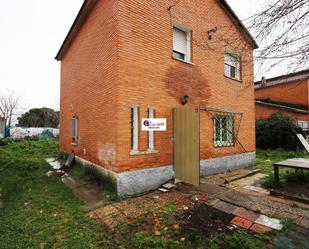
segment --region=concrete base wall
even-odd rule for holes
[[[248,152],[250,153],[246,153],[235,155],[223,157],[211,159],[203,160],[200,163],[200,172],[201,176],[205,176],[224,172],[228,171],[247,167],[255,165],[256,161],[256,153],[254,152]]]
[[[163,184],[174,178],[173,166],[164,166],[163,167],[147,169],[134,171],[117,174],[117,192],[119,196],[128,195],[134,195],[142,193],[148,191],[153,190],[159,187]]]
[[[104,169],[104,168],[92,163],[77,156],[76,157],[76,161],[80,163],[85,167],[89,166],[93,166],[97,168],[103,175],[109,178],[116,183],[117,189],[114,190],[117,191],[117,195],[120,197],[128,195],[136,195],[148,191],[156,189],[165,183],[174,178],[174,173],[172,165],[155,168],[145,169],[134,171],[120,173],[116,173],[110,170]]]
[[[157,188],[163,184],[174,178],[174,171],[172,165],[164,166],[156,168],[145,169],[127,172],[120,173],[116,173],[110,170],[105,169],[81,158],[76,156],[76,160],[85,166],[94,166],[105,176],[109,178],[114,182],[117,189],[117,195],[120,197],[128,195],[136,195],[148,191],[153,190]],[[242,154],[212,159],[204,160],[203,159],[200,163],[201,166],[200,171],[201,176],[209,175],[237,169],[255,165],[256,157],[256,152],[251,152]]]

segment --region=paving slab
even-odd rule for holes
[[[233,214],[234,210],[238,208],[239,207],[232,204],[222,201],[219,201],[212,205],[212,206],[217,209],[221,211],[225,212],[229,214]]]
[[[210,186],[215,184],[205,183],[201,183],[199,190],[203,193],[213,198],[219,199],[222,201],[227,202],[236,206],[243,207],[252,211],[270,216],[274,216],[283,219],[289,219],[297,224],[306,228],[309,228],[309,218],[308,205],[301,203],[293,201],[275,197],[270,196],[246,189],[241,188],[235,189],[219,186],[218,185]]]
[[[247,185],[243,187],[244,189],[257,192],[257,193],[266,194],[264,195],[268,195],[270,194],[270,190],[269,192],[268,190],[261,187],[259,187],[251,185]]]
[[[252,222],[255,222],[260,215],[260,214],[255,213],[251,211],[247,210],[246,209],[241,207],[237,207],[237,208],[233,210],[233,214],[236,216],[238,216],[248,220]]]
[[[242,178],[238,180],[234,181],[229,184],[229,187],[237,188],[246,186],[250,185],[254,185],[259,182],[264,178],[268,175],[267,174],[259,173],[252,175],[248,177]]]
[[[241,217],[237,216],[236,216],[231,220],[231,224],[233,224],[239,226],[243,228],[248,229],[253,225],[253,222],[250,221]]]
[[[281,223],[282,222],[278,219],[268,217],[264,215],[260,215],[255,222],[257,224],[263,225],[271,228],[277,230],[282,230],[283,226]]]
[[[250,230],[256,233],[261,234],[272,232],[273,230],[270,228],[269,227],[258,224],[253,224],[250,228]]]

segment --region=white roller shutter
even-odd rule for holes
[[[173,50],[183,54],[186,55],[187,53],[187,33],[174,27],[173,32]]]

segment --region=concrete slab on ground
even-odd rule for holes
[[[261,214],[255,213],[253,212],[241,207],[237,207],[233,212],[234,215],[249,220],[249,221],[254,222],[257,220],[260,215]]]
[[[258,173],[253,175],[234,181],[229,184],[229,187],[236,188],[238,188],[250,185],[254,185],[258,183],[264,178],[268,175],[266,174]]]
[[[244,186],[243,188],[248,190],[255,191],[255,192],[263,194],[268,195],[270,194],[270,190],[269,192],[268,190],[261,187],[259,187],[251,185],[246,185],[248,186]]]
[[[269,227],[276,230],[282,230],[283,226],[281,223],[281,221],[277,219],[268,217],[264,215],[260,215],[255,222],[255,223]]]
[[[238,208],[238,206],[233,205],[229,203],[221,201],[216,202],[213,206],[212,204],[212,206],[217,209],[221,211],[225,212],[229,214],[233,214],[234,210]]]
[[[79,198],[85,205],[84,206],[86,210],[91,210],[102,206],[108,204],[108,202],[102,193],[98,188],[92,187],[91,188],[85,185],[85,183],[80,180],[75,178],[72,176],[67,175],[62,177],[62,181],[67,187],[71,189],[75,196]]]

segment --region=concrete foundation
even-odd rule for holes
[[[159,167],[126,172],[120,173],[116,173],[110,170],[105,169],[81,158],[76,156],[76,160],[85,166],[94,166],[105,176],[109,178],[114,182],[117,189],[117,194],[119,197],[129,195],[136,195],[148,191],[153,190],[157,188],[168,181],[174,178],[174,173],[173,166],[171,165]],[[247,153],[223,157],[213,159],[203,160],[200,163],[200,172],[201,176],[205,176],[246,167],[250,166],[255,165],[256,157],[256,153],[254,152]]]
[[[203,160],[201,160],[200,165],[200,172],[201,176],[205,176],[224,172],[232,170],[234,170],[251,166],[255,165],[256,161],[256,153],[254,152],[248,152],[250,153],[246,153],[229,156],[222,157],[218,158]]]
[[[110,170],[105,169],[99,166],[81,158],[76,156],[76,161],[80,163],[85,167],[90,166],[94,166],[105,176],[112,180],[111,181],[115,182],[117,194],[120,198],[127,195],[136,195],[148,191],[153,190],[159,187],[170,180],[174,178],[174,173],[172,165],[155,168],[146,169],[127,172],[120,173],[116,173]]]

